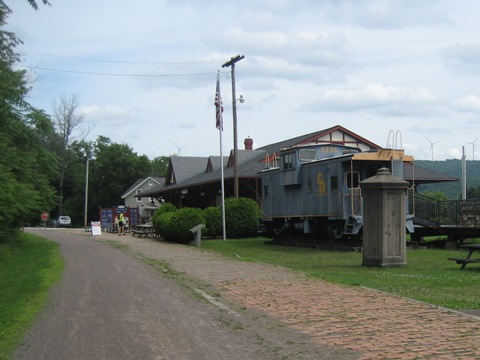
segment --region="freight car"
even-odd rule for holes
[[[412,157],[404,154],[403,150],[383,149],[375,151],[361,152],[359,148],[333,144],[315,144],[295,147],[282,150],[276,158],[275,166],[269,167],[259,173],[262,185],[263,232],[267,235],[278,236],[312,235],[316,237],[327,237],[332,239],[361,238],[363,219],[362,212],[362,197],[360,182],[375,175],[380,168],[385,167],[391,170],[393,175],[403,178],[403,163],[413,161]],[[413,215],[406,214],[407,229],[413,233]],[[407,212],[410,207],[406,205]]]

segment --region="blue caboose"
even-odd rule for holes
[[[403,150],[384,149],[370,152],[362,152],[357,148],[333,144],[313,144],[282,150],[278,158],[278,166],[266,169],[258,174],[262,182],[262,208],[264,216],[263,226],[266,233],[275,235],[300,233],[336,238],[360,236],[363,223],[362,210],[362,196],[360,186],[361,181],[375,175],[380,168],[386,167],[392,170],[393,175],[403,178],[403,161],[413,161],[412,157],[404,155]],[[407,214],[407,228],[413,232],[412,216]]]

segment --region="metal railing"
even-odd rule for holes
[[[416,218],[423,219],[433,222],[438,226],[476,227],[480,227],[480,199],[454,200],[441,201],[421,194],[411,192],[409,195],[409,204],[412,208],[414,214]]]

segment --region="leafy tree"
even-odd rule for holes
[[[154,176],[165,177],[166,175],[167,169],[169,162],[170,157],[168,156],[159,156],[152,160],[152,174],[150,174]]]
[[[122,144],[112,143],[110,139],[103,136],[99,136],[95,144],[93,153],[94,159],[91,163],[90,171],[91,177],[92,201],[99,207],[109,207],[123,203],[121,196],[126,190],[140,178],[145,178],[151,174],[151,163],[147,156],[143,155],[137,155],[127,144]]]
[[[37,1],[33,0],[28,0],[29,4],[36,10],[38,10],[38,5]],[[50,5],[50,3],[46,0],[42,0],[43,4],[46,5]]]
[[[31,107],[25,99],[28,93],[28,89],[25,71],[13,69],[19,58],[15,48],[20,42],[13,33],[0,30],[0,154],[0,184],[0,222],[2,226],[0,233],[0,243],[13,242],[17,237],[18,228],[24,224],[39,220],[40,212],[51,208],[54,200],[54,191],[49,183],[56,169],[56,162],[54,156],[45,145],[47,139],[52,133],[52,126],[48,117],[42,112]],[[11,11],[4,2],[0,0],[0,28],[4,27],[7,18]]]

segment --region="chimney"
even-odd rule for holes
[[[253,148],[253,140],[249,137],[248,137],[244,140],[245,150],[252,150]]]

